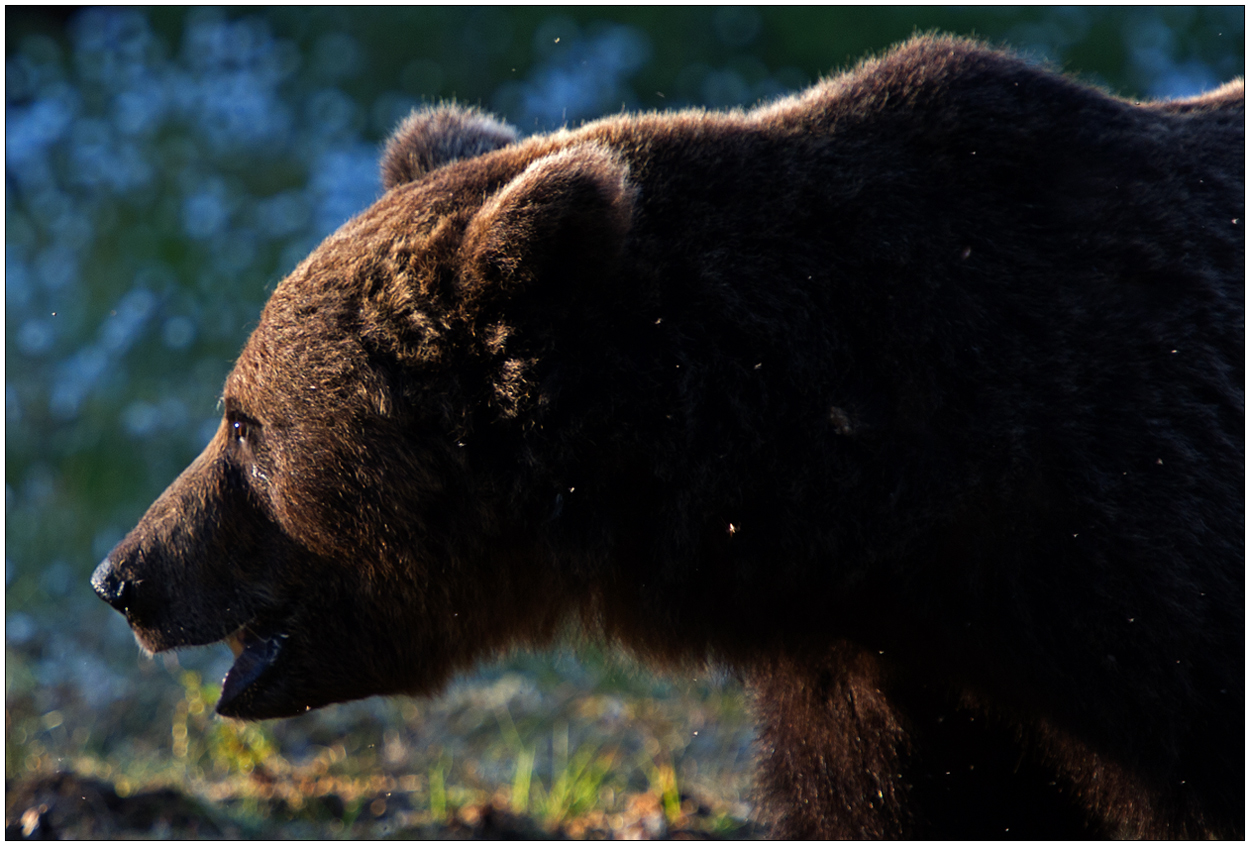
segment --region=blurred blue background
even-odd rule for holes
[[[225,375],[275,284],[324,237],[379,195],[378,146],[410,108],[448,98],[482,105],[530,134],[623,110],[748,106],[796,90],[919,31],[942,30],[1010,46],[1129,98],[1195,95],[1244,72],[1244,7],[1200,8],[610,8],[22,9],[6,6],[5,620],[7,696],[36,697],[35,713],[73,692],[89,705],[115,702],[131,688],[134,649],[122,619],[92,596],[87,580],[93,567],[207,441],[218,422],[216,400]]]

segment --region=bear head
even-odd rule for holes
[[[568,594],[544,572],[542,547],[516,514],[519,443],[545,401],[540,362],[554,344],[544,326],[519,316],[555,314],[582,289],[612,284],[630,225],[634,196],[626,166],[606,147],[569,138],[518,142],[514,130],[473,110],[445,107],[416,113],[401,125],[382,157],[384,196],[326,240],[277,287],[224,386],[222,424],[201,455],[179,476],[97,569],[91,583],[100,596],[125,614],[142,648],[154,652],[227,640],[236,654],[217,707],[223,715],[248,718],[284,717],[329,703],[385,693],[431,691],[491,647],[549,637],[569,611]]]

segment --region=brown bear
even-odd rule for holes
[[[277,288],[224,387],[224,419],[214,439],[98,568],[92,583],[152,652],[227,639],[238,653],[217,708],[225,716],[269,719],[371,694],[435,693],[453,672],[512,644],[544,645],[570,620],[662,667],[709,660],[738,670],[752,687],[759,723],[761,813],[786,837],[1243,836],[1243,442],[1244,90],[1240,80],[1194,100],[1132,104],[969,41],[924,37],[803,93],[747,111],[622,115],[528,139],[478,111],[451,106],[417,113],[401,126],[383,155],[385,195],[330,237]]]

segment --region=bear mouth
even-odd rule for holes
[[[252,703],[282,655],[288,635],[280,632],[265,634],[256,632],[250,624],[246,624],[223,640],[235,656],[235,660],[223,679],[221,694],[215,709],[220,715],[230,717],[247,717]]]

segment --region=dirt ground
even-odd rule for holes
[[[216,683],[229,656],[192,652],[147,658],[123,643],[120,657],[100,658],[107,644],[79,644],[42,632],[6,652],[6,837],[10,839],[212,838],[651,839],[740,839],[760,836],[751,819],[752,727],[741,685],[712,671],[676,678],[652,675],[624,658],[592,651],[512,656],[458,680],[439,697],[375,699],[331,707],[289,720],[246,724],[215,717]]]

